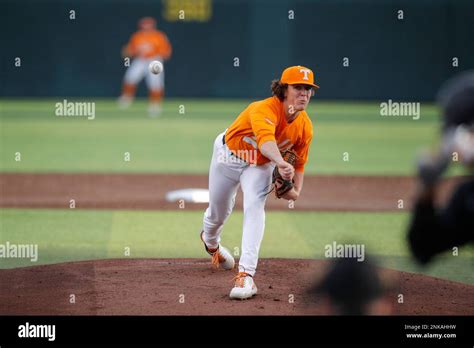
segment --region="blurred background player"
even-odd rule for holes
[[[135,95],[137,85],[145,76],[149,94],[149,104],[148,111],[150,116],[160,116],[162,109],[161,101],[164,95],[164,71],[157,75],[153,74],[148,70],[148,66],[151,61],[156,60],[163,62],[171,57],[172,48],[166,35],[162,32],[156,29],[156,19],[149,17],[145,17],[139,20],[138,25],[139,30],[132,35],[128,43],[124,48],[122,54],[125,57],[133,57],[131,64],[125,73],[121,97],[119,99],[119,106],[124,109],[131,104]]]
[[[436,154],[422,156],[418,166],[419,185],[410,227],[408,233],[408,240],[413,256],[421,263],[427,263],[437,254],[468,243],[474,241],[474,96],[474,72],[470,71],[462,74],[447,82],[440,90],[438,94],[438,102],[442,108],[443,118],[442,143]],[[440,177],[452,161],[453,153],[457,154],[460,162],[467,168],[467,174],[456,188],[447,205],[443,207],[436,207],[434,203],[437,185]]]

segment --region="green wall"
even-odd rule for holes
[[[441,82],[459,71],[474,68],[474,22],[471,15],[474,11],[474,0],[412,0],[406,1],[370,0],[323,0],[319,1],[261,0],[211,0],[212,13],[209,21],[168,21],[163,18],[165,4],[178,4],[179,0],[150,1],[100,0],[64,1],[0,0],[1,57],[0,66],[0,95],[5,96],[118,96],[125,67],[119,52],[135,29],[138,18],[149,14],[158,19],[160,28],[167,33],[174,48],[174,55],[166,67],[167,95],[181,97],[223,97],[256,98],[268,95],[270,81],[278,76],[285,66],[299,64],[313,68],[321,87],[319,97],[327,99],[375,99],[432,100]],[[452,67],[452,57],[459,57],[459,67]],[[74,20],[68,19],[71,8],[77,13]],[[15,57],[21,57],[21,67],[15,67]],[[343,67],[343,57],[349,57],[349,67]],[[398,10],[403,10],[404,20],[398,20]],[[239,67],[234,66],[234,57],[239,57]],[[294,19],[289,19],[289,11],[294,11]],[[140,94],[145,95],[145,88],[141,85]]]

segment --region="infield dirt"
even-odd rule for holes
[[[243,301],[229,300],[228,295],[233,284],[232,279],[236,271],[213,270],[208,259],[123,259],[119,260],[99,260],[0,270],[0,315],[213,315],[328,315],[325,297],[313,296],[306,292],[322,274],[328,261],[288,259],[262,259],[259,264],[259,271],[255,278],[259,293],[252,299]],[[380,269],[381,278],[387,289],[385,300],[392,308],[392,315],[474,315],[474,287],[463,284],[416,274]],[[403,294],[403,303],[399,303],[399,294]],[[75,303],[70,302],[73,294]]]
[[[208,179],[206,175],[126,174],[31,174],[5,173],[0,175],[0,186],[2,194],[0,198],[0,207],[33,208],[68,208],[71,197],[75,199],[77,209],[122,209],[163,210],[178,209],[180,202],[166,202],[166,192],[187,188],[208,188]],[[303,193],[294,205],[294,210],[319,211],[399,211],[410,209],[416,182],[412,177],[378,176],[306,176],[304,183]],[[288,201],[278,200],[270,193],[266,206],[268,210],[288,210]],[[445,201],[448,194],[459,178],[452,178],[444,181],[440,188],[439,201]],[[186,209],[204,210],[207,204],[186,204]],[[238,193],[236,205],[237,210],[242,208],[242,195]]]

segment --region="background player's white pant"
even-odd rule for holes
[[[243,201],[244,214],[242,244],[239,271],[254,275],[257,267],[259,250],[263,238],[265,223],[265,210],[266,194],[270,188],[272,171],[274,167],[272,163],[256,166],[250,165],[232,155],[227,146],[222,143],[225,132],[218,135],[214,143],[214,147],[209,174],[209,206],[204,214],[203,227],[204,232],[203,238],[210,249],[218,246],[223,225],[231,213],[234,206],[236,194],[239,186],[242,187],[244,202]]]
[[[124,78],[124,82],[128,84],[137,85],[146,75],[146,83],[148,88],[154,90],[160,90],[164,88],[164,70],[159,74],[154,74],[149,71],[148,67],[151,61],[156,60],[162,62],[161,57],[156,57],[147,59],[143,58],[137,58],[133,59],[129,67],[126,71]]]

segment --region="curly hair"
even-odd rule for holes
[[[280,82],[281,81],[276,79],[271,82],[271,87],[272,95],[277,97],[280,101],[283,101],[285,97],[285,92],[288,88],[288,84],[284,84]]]

